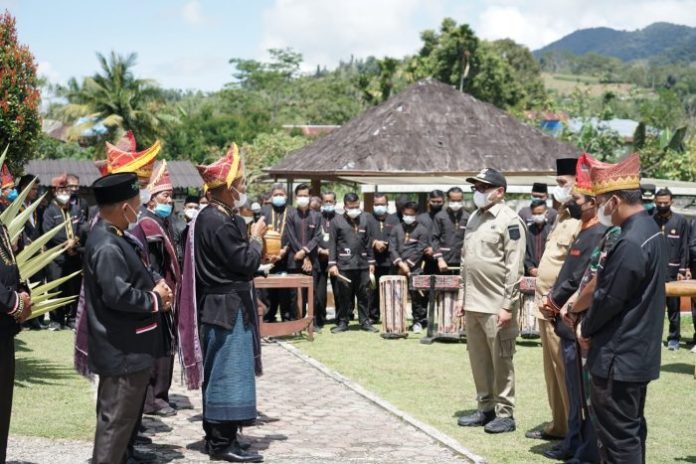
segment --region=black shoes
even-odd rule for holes
[[[472,414],[467,416],[463,416],[458,419],[458,425],[465,427],[484,426],[495,419],[495,412],[493,411],[481,412],[483,411],[477,411]]]
[[[343,322],[339,322],[336,326],[331,329],[331,333],[335,333],[333,334],[345,332],[349,329],[347,323]]]
[[[556,440],[562,440],[564,437],[553,436],[548,434],[542,430],[532,430],[534,431],[529,431],[525,433],[525,437],[531,439],[535,439],[551,441]]]
[[[512,432],[516,430],[516,425],[513,417],[497,417],[485,425],[484,430],[485,432],[493,434],[502,433]]]
[[[369,322],[366,322],[361,325],[361,330],[373,333],[375,333],[379,332],[380,331]]]
[[[575,454],[559,446],[555,446],[543,452],[543,456],[552,460],[559,461],[565,461],[572,458]]]
[[[211,460],[242,463],[259,463],[263,462],[263,458],[260,454],[243,450],[239,444],[236,443],[222,451],[210,453]]]
[[[147,415],[163,417],[170,417],[176,415],[177,413],[176,409],[175,409],[170,406],[165,406],[165,407],[158,410],[150,413],[146,413]]]

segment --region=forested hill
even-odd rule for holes
[[[622,31],[604,27],[584,29],[576,31],[534,52],[535,57],[540,58],[549,52],[556,53],[568,53],[579,55],[591,53],[618,58],[625,61],[642,60],[651,60],[666,63],[671,63],[681,61],[696,61],[696,28],[668,23],[660,22],[635,31]]]

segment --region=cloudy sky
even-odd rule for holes
[[[303,54],[307,70],[319,65],[333,66],[340,60],[371,55],[400,57],[418,50],[420,30],[437,28],[442,19],[448,16],[471,25],[479,36],[486,39],[511,38],[535,50],[579,28],[605,26],[633,31],[658,20],[696,26],[696,0],[431,0],[112,0],[90,1],[0,0],[0,5],[16,16],[20,41],[30,47],[39,64],[40,72],[54,82],[63,82],[73,75],[79,77],[91,74],[97,69],[96,52],[138,53],[137,75],[154,78],[163,86],[214,91],[230,80],[233,69],[229,62],[232,57],[263,59],[269,47],[291,47]]]

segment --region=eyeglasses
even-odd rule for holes
[[[471,191],[474,192],[478,191],[479,192],[484,193],[490,189],[492,188],[492,186],[485,184],[479,184],[475,185],[471,185]]]

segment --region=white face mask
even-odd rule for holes
[[[475,191],[473,199],[475,205],[479,208],[485,208],[491,204],[490,192],[483,192]]]
[[[56,195],[56,200],[63,205],[66,205],[70,200],[70,194],[64,193],[66,194],[60,194]]]
[[[410,225],[414,223],[416,220],[416,216],[408,215],[409,216],[405,215],[403,216],[403,220],[406,225]]]
[[[243,216],[244,221],[247,225],[252,223],[253,221],[253,217],[247,216]]]
[[[598,219],[601,224],[606,227],[611,227],[613,226],[612,219],[612,215],[610,214],[606,214],[605,212],[606,206],[608,202],[600,206],[598,210]]]
[[[247,203],[248,197],[246,193],[243,193],[239,192],[236,188],[232,187],[232,188],[237,194],[239,198],[235,200],[235,206],[236,208],[240,208],[246,204]]]
[[[346,214],[352,219],[354,219],[361,215],[361,211],[362,212],[360,208],[352,208],[354,209],[350,209],[346,210]]]
[[[563,187],[557,186],[552,189],[552,194],[556,201],[562,204],[567,202],[572,199],[571,190],[572,187],[569,184]]]
[[[460,210],[463,206],[462,202],[449,202],[448,204],[448,208],[453,211],[456,212]]]
[[[306,208],[309,205],[310,199],[309,197],[297,197],[296,202],[298,207],[302,208]]]
[[[531,218],[532,221],[537,224],[542,224],[546,222],[546,218],[545,214],[540,214],[538,215],[532,215]]]
[[[122,210],[124,214],[124,218],[128,223],[128,227],[129,229],[137,225],[138,223],[138,215],[135,211],[130,205],[126,205],[126,208]],[[136,220],[132,221],[128,218],[128,213],[125,211],[129,211],[131,212],[135,215],[135,219]]]
[[[184,215],[190,220],[194,219],[198,213],[199,212],[198,209],[194,208],[189,208],[184,210]]]

